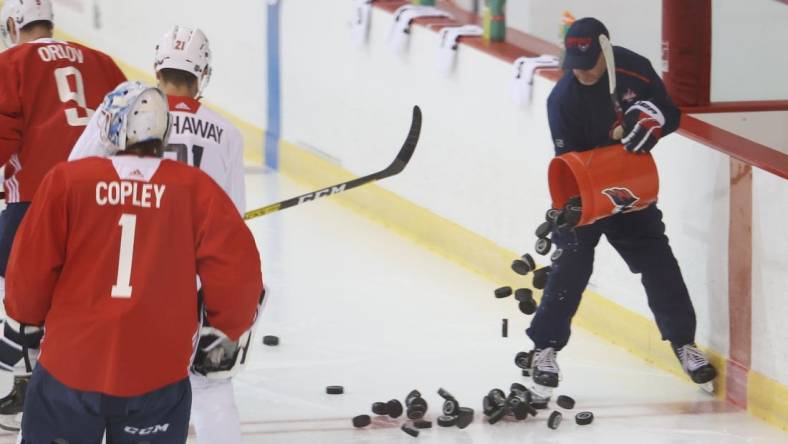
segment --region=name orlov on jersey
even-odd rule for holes
[[[339,193],[345,190],[346,184],[341,185],[332,187],[317,191],[313,193],[307,194],[302,196],[298,199],[299,204],[317,199],[323,197]]]
[[[224,129],[213,123],[202,120],[194,116],[182,115],[175,114],[173,117],[172,127],[176,134],[189,133],[203,138],[212,140],[219,144],[221,144]]]

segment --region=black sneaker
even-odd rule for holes
[[[683,369],[696,384],[705,384],[711,381],[716,377],[717,373],[715,369],[711,364],[706,357],[697,347],[694,343],[678,346],[673,346],[673,350],[680,362]]]
[[[11,431],[19,431],[26,392],[30,376],[15,376],[12,391],[7,395],[0,399],[0,429]]]

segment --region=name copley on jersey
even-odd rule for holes
[[[173,117],[172,127],[176,134],[188,133],[207,139],[214,140],[217,144],[221,144],[224,129],[213,123],[205,121],[193,116],[182,115],[174,114]]]
[[[99,206],[110,205],[130,205],[145,208],[160,208],[162,198],[167,185],[141,182],[135,181],[105,182],[101,181],[96,184],[96,201]]]
[[[319,190],[315,192],[301,196],[298,201],[299,204],[317,199],[323,197],[339,193],[344,191],[346,187],[346,184],[341,184],[341,185]]]

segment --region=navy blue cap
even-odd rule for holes
[[[609,37],[608,30],[601,21],[591,17],[586,17],[574,21],[567,31],[564,41],[565,51],[565,57],[562,65],[564,69],[579,69],[586,70],[592,68],[596,63],[601,52],[601,48],[599,40],[599,36],[603,34]]]

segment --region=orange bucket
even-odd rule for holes
[[[617,213],[641,210],[656,202],[659,188],[659,180],[655,162],[650,154],[635,154],[627,152],[621,144],[617,144],[582,152],[570,152],[553,158],[549,165],[548,172],[549,188],[554,208],[563,208],[569,198],[579,195],[582,201],[582,214],[577,226],[591,224],[597,220]]]

